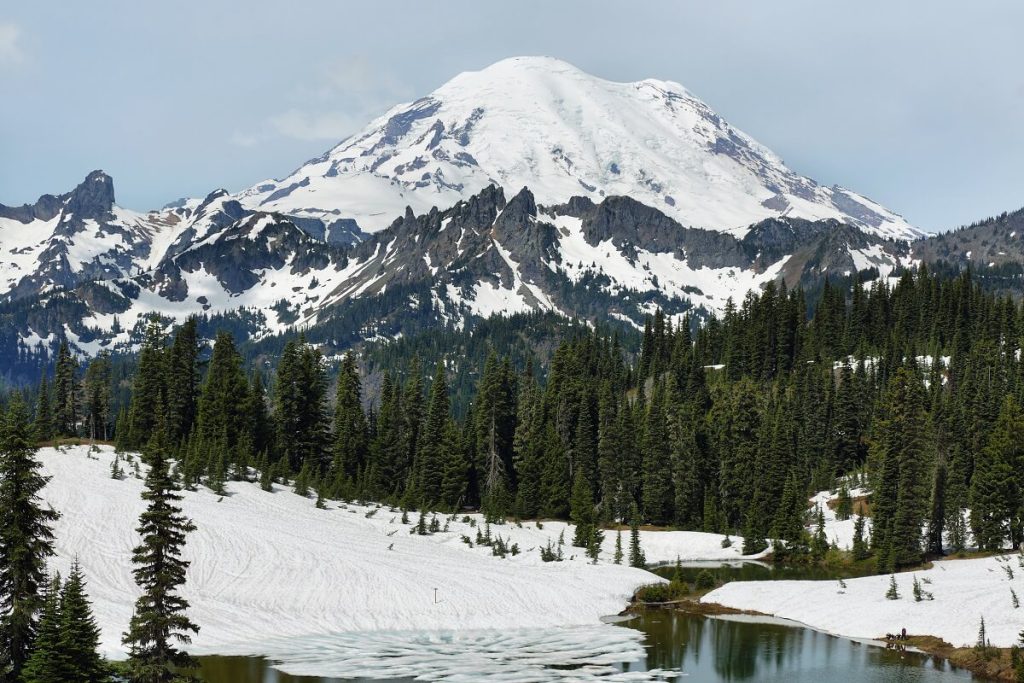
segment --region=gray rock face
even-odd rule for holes
[[[255,312],[284,325],[344,324],[351,340],[383,328],[391,335],[416,322],[464,324],[494,312],[550,309],[568,316],[605,320],[612,317],[637,324],[656,306],[671,314],[722,307],[727,296],[743,297],[749,284],[781,279],[791,286],[830,274],[855,272],[871,254],[870,264],[892,264],[909,254],[909,243],[890,241],[840,222],[771,218],[750,226],[741,239],[728,233],[685,227],[661,211],[629,197],[607,196],[599,202],[578,195],[557,206],[540,206],[530,188],[522,188],[510,197],[494,184],[444,210],[435,208],[418,216],[409,207],[384,230],[368,236],[350,221],[326,212],[296,216],[247,208],[220,189],[202,200],[139,216],[116,209],[110,178],[97,172],[72,192],[18,208],[0,207],[0,218],[59,219],[42,252],[40,268],[21,279],[6,297],[44,307],[54,289],[64,289],[67,314],[33,317],[33,332],[42,336],[67,324],[85,335],[91,314],[126,314],[142,296],[166,303],[166,310],[217,313],[251,302],[270,309]],[[104,245],[97,253],[84,253],[82,244]],[[156,243],[167,245],[163,254],[151,253]],[[401,120],[397,120],[393,134],[401,134]]]
[[[66,202],[66,212],[80,219],[86,219],[103,220],[109,217],[114,205],[114,191],[112,178],[101,171],[92,171],[84,181],[71,192]]]

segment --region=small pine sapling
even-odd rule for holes
[[[890,581],[888,589],[885,595],[886,599],[893,600],[900,599],[900,596],[894,574],[890,575]]]
[[[977,640],[974,648],[980,652],[985,652],[989,645],[989,641],[987,637],[986,626],[985,621],[983,616],[981,616]]]

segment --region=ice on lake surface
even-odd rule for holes
[[[622,671],[622,663],[632,663],[641,669],[646,656],[643,631],[600,624],[593,626],[553,629],[486,630],[470,632],[436,631],[345,633],[326,636],[281,639],[261,646],[278,669],[293,675],[335,676],[350,679],[411,679],[454,683],[486,680],[510,683],[556,681],[667,681],[679,676],[679,671]]]

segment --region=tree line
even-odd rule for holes
[[[429,370],[416,357],[394,358],[372,376],[373,401],[365,396],[366,377],[354,352],[330,361],[299,335],[285,343],[275,371],[247,367],[230,333],[218,333],[205,369],[195,321],[187,321],[169,339],[157,319],[149,324],[133,377],[130,401],[110,429],[120,450],[137,450],[149,442],[156,424],[163,423],[175,477],[186,487],[205,485],[220,491],[229,480],[258,479],[268,491],[273,482],[297,481],[325,498],[381,500],[410,508],[479,508],[493,516],[568,518],[587,526],[623,520],[742,535],[751,553],[776,540],[776,556],[802,557],[813,550],[806,499],[811,492],[837,486],[837,476],[871,485],[872,532],[858,541],[884,571],[914,564],[946,547],[963,548],[972,536],[982,548],[996,549],[1024,538],[1024,456],[1019,446],[1024,425],[1024,366],[1020,358],[1024,315],[1015,301],[987,292],[968,273],[943,278],[922,267],[897,279],[837,286],[826,280],[809,316],[804,291],[771,284],[705,320],[670,319],[658,312],[647,321],[639,354],[627,353],[612,331],[577,331],[561,341],[546,365],[488,354],[464,410],[454,410],[447,380],[462,359],[446,357]],[[86,417],[95,413],[88,390],[79,413],[69,407],[59,370],[50,396],[40,385],[36,423],[60,433],[99,434]],[[78,414],[74,425],[56,415]]]

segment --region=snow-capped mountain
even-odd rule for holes
[[[911,239],[922,235],[898,215],[860,195],[840,187],[825,187],[788,169],[776,154],[733,127],[678,83],[651,79],[622,84],[597,78],[555,58],[519,57],[504,60],[480,71],[462,73],[427,96],[396,107],[319,158],[310,161],[283,179],[260,183],[238,195],[241,204],[256,209],[320,216],[325,209],[355,220],[365,232],[381,231],[409,205],[416,214],[450,206],[494,184],[512,193],[529,186],[540,204],[557,205],[579,195],[597,202],[608,196],[628,196],[658,209],[685,226],[732,232],[740,237],[751,224],[770,217],[838,220],[884,238]]]
[[[341,349],[367,339],[394,337],[437,325],[464,327],[493,314],[541,311],[593,321],[610,319],[636,326],[659,307],[670,315],[714,312],[771,282],[816,284],[822,277],[875,269],[882,278],[927,252],[904,219],[849,191],[822,187],[788,170],[774,154],[731,127],[679,85],[658,81],[618,84],[591,77],[558,60],[526,58],[503,61],[481,72],[462,74],[427,97],[396,109],[289,177],[233,195],[223,190],[140,214],[116,206],[112,178],[97,170],[71,192],[18,207],[0,206],[0,357],[0,372],[39,373],[26,358],[66,337],[80,353],[133,348],[150,312],[175,321],[200,313],[209,333],[226,324],[238,337],[259,338],[299,326],[319,342]]]
[[[201,200],[184,200],[155,211],[139,213],[115,205],[113,179],[97,169],[72,191],[58,196],[44,195],[34,203],[16,207],[0,206],[0,297],[18,299],[46,293],[56,288],[72,288],[84,282],[134,277],[157,269],[162,263],[200,245],[225,229],[248,217],[268,217],[272,220],[285,220],[284,216],[245,208],[224,190],[217,190]],[[316,240],[332,244],[352,244],[365,238],[352,221],[323,212],[319,217],[286,217],[289,222]]]
[[[83,354],[133,347],[151,311],[178,322],[195,313],[222,317],[211,326],[230,325],[240,337],[259,338],[295,327],[307,330],[309,337],[340,349],[366,339],[391,338],[439,325],[464,327],[494,314],[546,312],[589,320],[617,320],[640,328],[645,316],[660,308],[672,316],[723,310],[727,303],[775,280],[792,285],[830,273],[847,274],[873,267],[883,276],[909,261],[910,243],[885,239],[835,220],[813,221],[786,217],[766,219],[750,227],[743,236],[685,227],[664,213],[628,197],[608,197],[598,203],[580,195],[561,205],[541,206],[527,187],[508,199],[501,188],[491,186],[448,209],[417,215],[410,209],[386,228],[347,248],[310,233],[284,214],[245,210],[222,192],[174,210],[188,213],[174,230],[162,232],[148,246],[162,255],[151,268],[136,267],[134,274],[86,280],[69,289],[42,288],[34,297],[23,297],[5,312],[17,336],[0,342],[12,345],[12,357],[65,336]]]

